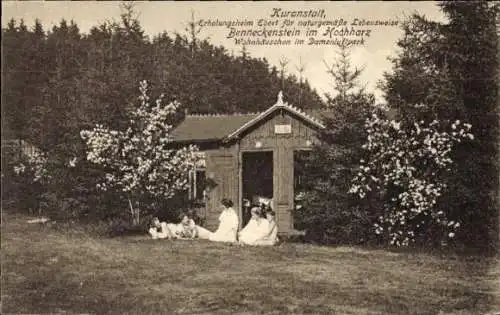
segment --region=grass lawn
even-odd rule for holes
[[[26,223],[27,217],[3,213],[2,221],[2,313],[33,313],[158,314],[291,314],[479,314],[500,310],[497,298],[500,294],[500,259],[471,257],[441,257],[419,253],[401,253],[345,247],[324,247],[305,244],[285,244],[271,248],[249,248],[210,243],[206,241],[153,241],[146,237],[98,238],[82,233],[64,233],[43,225]]]

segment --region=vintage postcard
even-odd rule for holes
[[[2,278],[2,314],[500,314],[499,203],[499,5],[493,2],[310,2],[14,1],[3,1],[2,6]]]

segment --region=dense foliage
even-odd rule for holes
[[[498,238],[498,126],[499,125],[497,100],[498,94],[498,38],[495,18],[498,14],[498,4],[485,2],[446,2],[439,4],[448,21],[444,23],[431,22],[419,15],[412,16],[404,25],[404,35],[398,43],[401,52],[393,60],[393,72],[385,75],[385,79],[382,85],[389,105],[400,113],[398,120],[406,121],[408,125],[421,120],[458,121],[466,122],[472,125],[471,132],[476,139],[458,144],[450,156],[454,163],[444,181],[448,188],[448,193],[440,199],[437,208],[447,214],[450,220],[464,222],[455,238],[462,244],[484,251],[495,247],[495,242]]]

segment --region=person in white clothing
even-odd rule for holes
[[[238,236],[239,244],[242,245],[253,245],[257,241],[267,235],[268,227],[268,221],[264,218],[261,217],[261,209],[258,207],[253,207],[251,210],[251,218],[246,226],[239,232]]]
[[[250,213],[251,216],[245,227],[239,232],[238,233],[238,240],[240,240],[246,236],[248,234],[252,232],[252,231],[258,223],[258,222],[260,215],[260,208],[255,206],[251,208]]]
[[[221,202],[223,208],[222,212],[219,217],[219,227],[215,232],[211,232],[201,227],[197,226],[198,234],[199,238],[210,239],[208,240],[219,242],[224,242],[235,243],[237,240],[237,232],[239,224],[238,216],[236,212],[233,208],[233,202],[228,199],[223,199]]]
[[[174,235],[170,229],[169,228],[166,222],[160,222],[159,218],[155,217],[152,221],[152,226],[149,230],[149,234],[151,235],[153,239],[170,239],[174,237]]]
[[[195,223],[193,219],[187,214],[184,213],[180,215],[180,223],[176,224],[170,223],[166,224],[168,228],[173,235],[173,238],[180,239],[194,239],[197,235],[197,228]]]
[[[269,208],[266,212],[266,218],[268,223],[266,227],[266,231],[264,231],[263,236],[258,239],[254,241],[252,245],[268,246],[272,246],[277,244],[279,241],[277,234],[278,234],[278,228],[275,219],[275,212]]]

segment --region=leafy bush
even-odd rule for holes
[[[370,244],[378,241],[373,232],[373,223],[377,216],[377,212],[373,211],[368,207],[363,204],[353,202],[353,200],[344,200],[340,201],[327,192],[310,191],[305,194],[304,199],[303,206],[299,209],[295,211],[296,228],[300,230],[306,230],[305,240],[310,241],[331,244]]]
[[[130,113],[130,119],[126,130],[113,130],[98,124],[91,130],[81,130],[81,136],[87,147],[87,160],[103,168],[106,172],[102,181],[97,184],[97,188],[106,191],[113,189],[123,197],[127,199],[130,212],[134,224],[140,224],[141,213],[150,213],[156,210],[156,199],[169,200],[188,187],[188,172],[193,169],[197,161],[197,147],[192,145],[178,149],[169,148],[170,133],[178,116],[179,103],[175,102],[163,105],[163,94],[158,98],[154,104],[150,104],[148,85],[146,81],[141,81],[140,86],[140,106]]]
[[[375,225],[375,233],[379,234],[392,245],[406,246],[418,239],[431,239],[443,242],[454,237],[460,223],[449,219],[448,215],[438,207],[439,198],[445,194],[447,186],[444,181],[453,164],[451,156],[454,145],[466,139],[474,139],[469,131],[472,125],[455,121],[448,127],[446,123],[435,120],[428,124],[423,121],[411,123],[402,123],[392,120],[382,119],[375,115],[366,121],[367,141],[363,146],[369,153],[366,160],[361,160],[358,174],[354,177],[350,192],[362,199],[375,196],[384,201],[383,211]]]
[[[14,209],[18,211],[34,214],[38,213],[40,209],[40,204],[44,190],[43,182],[34,180],[36,174],[34,168],[29,167],[30,163],[33,159],[23,154],[14,147],[6,146],[2,148],[2,172],[1,176],[2,184],[2,209]]]

